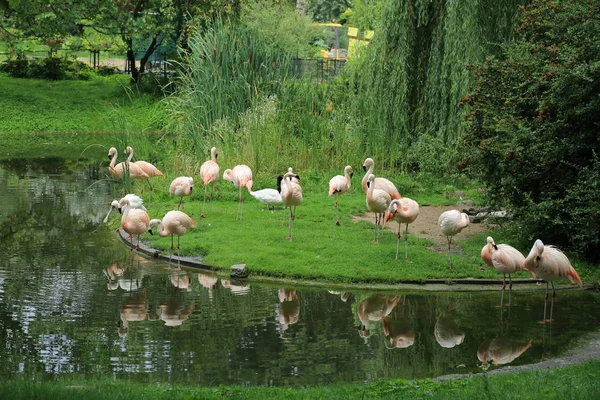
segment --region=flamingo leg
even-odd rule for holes
[[[399,225],[397,237],[396,255],[395,257],[396,261],[398,259],[399,245],[401,233],[400,232],[400,228],[401,226],[399,222]]]
[[[171,235],[171,250],[173,250],[174,246],[173,240],[173,236],[171,233],[170,237]]]
[[[406,228],[404,237],[405,241],[405,261],[408,261],[408,224],[406,224]]]
[[[505,280],[506,274],[504,274],[503,277],[503,284],[501,290],[501,298],[499,306],[495,306],[497,307],[500,307],[502,310],[503,301],[505,290]]]
[[[507,306],[509,307],[511,306],[511,302],[512,284],[512,279],[511,274],[508,274],[509,278],[509,298]]]
[[[336,196],[335,204],[336,216],[336,225],[339,226],[340,226],[339,216],[338,209],[338,201],[339,197],[337,193]]]
[[[550,315],[548,320],[545,321],[547,322],[552,322],[553,311],[553,307],[554,299],[555,296],[553,294],[551,301]],[[554,286],[552,281],[552,285],[553,293],[555,293],[554,290]]]
[[[378,227],[379,226],[378,221],[379,213],[375,213],[375,228],[373,242],[376,243],[377,243]]]
[[[451,236],[447,236],[448,246],[448,264],[450,269],[452,269],[451,254],[451,244],[452,238]]]
[[[205,203],[206,205],[207,188],[205,184],[204,189],[204,196],[203,205],[201,213],[201,217],[204,217]]]

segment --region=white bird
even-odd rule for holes
[[[384,220],[384,228],[386,222],[391,219],[393,219],[398,222],[397,246],[396,251],[396,259],[398,259],[399,244],[401,233],[401,224],[406,223],[406,228],[404,236],[405,242],[405,260],[408,261],[407,245],[408,225],[415,221],[419,213],[419,206],[417,202],[409,198],[405,197],[401,199],[395,199],[391,201],[388,210],[386,210]]]
[[[193,193],[193,178],[191,177],[182,176],[174,179],[170,184],[169,193],[176,196],[181,197],[178,205],[178,209],[181,207],[183,210],[184,206],[181,206],[183,199],[184,196],[191,196]]]
[[[223,179],[232,183],[239,191],[239,199],[240,203],[238,207],[238,212],[236,216],[236,220],[241,220],[243,212],[243,205],[244,199],[242,193],[242,189],[247,187],[248,182],[252,181],[253,178],[251,169],[246,165],[237,165],[232,169],[226,169],[223,174]]]
[[[332,178],[329,183],[329,190],[328,195],[331,196],[335,194],[336,198],[335,202],[336,216],[336,225],[340,225],[338,210],[338,203],[339,195],[346,193],[350,189],[351,185],[351,179],[353,175],[353,170],[351,166],[347,165],[344,169],[344,175],[337,175]]]
[[[439,218],[438,221],[442,234],[447,237],[449,258],[448,260],[450,269],[452,268],[451,261],[451,246],[452,238],[459,233],[468,226],[470,221],[469,217],[466,213],[462,213],[456,210],[449,210],[442,213]]]
[[[302,187],[295,181],[292,178],[296,176],[293,172],[287,172],[283,178],[281,188],[281,195],[284,206],[288,207],[290,208],[289,231],[288,239],[291,241],[293,237],[293,223],[295,219],[295,213],[296,207],[302,203],[303,199]]]
[[[196,222],[184,212],[175,210],[167,212],[162,219],[153,219],[149,221],[149,228],[151,231],[154,227],[158,226],[157,230],[159,235],[162,237],[171,236],[171,250],[174,246],[173,241],[173,235],[177,235],[178,241],[177,249],[180,250],[180,237],[186,234],[191,229],[196,228]]]
[[[207,193],[207,186],[212,183],[218,181],[220,174],[220,168],[216,161],[217,161],[218,152],[216,147],[211,147],[211,159],[204,162],[201,166],[200,171],[200,175],[203,180],[204,192],[204,198],[201,216],[202,218],[204,215],[204,211]],[[212,197],[212,191],[211,193],[211,199]]]
[[[149,225],[150,219],[148,214],[145,210],[132,208],[130,200],[123,197],[119,202],[119,207],[122,211],[121,228],[130,235],[131,249],[133,251],[133,235],[137,235],[138,239],[136,247],[139,251],[140,235],[148,231],[149,231]]]
[[[127,194],[121,199],[128,199],[129,204],[132,208],[141,209],[145,211],[147,210],[143,205],[143,200],[138,196],[134,194]],[[113,200],[111,203],[110,208],[103,222],[106,223],[111,213],[115,209],[119,209],[119,200]]]
[[[380,222],[383,218],[383,213],[387,210],[389,205],[391,201],[391,198],[388,192],[384,190],[376,188],[374,182],[376,177],[372,174],[370,174],[367,181],[368,189],[366,197],[366,204],[370,212],[374,212],[376,216],[375,227],[375,234],[373,242],[378,242],[377,238]]]
[[[267,188],[256,191],[252,191],[252,187],[253,185],[252,181],[248,181],[247,188],[251,196],[252,196],[257,200],[267,207],[267,209],[273,208],[277,205],[283,204],[283,201],[281,197],[281,180],[283,179],[283,175],[278,177],[277,185],[278,189]]]

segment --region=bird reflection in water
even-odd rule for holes
[[[121,323],[118,331],[120,337],[124,337],[128,334],[130,322],[143,321],[147,319],[151,319],[148,312],[148,301],[146,289],[145,289],[127,298],[121,307],[120,312]]]
[[[531,347],[532,341],[525,343],[501,337],[496,337],[498,338],[485,340],[479,347],[476,355],[481,363],[481,368],[485,370],[489,368],[490,364],[495,365],[502,365],[510,363],[520,356]]]
[[[348,302],[347,301],[351,295],[351,293],[347,292],[340,292],[328,290],[329,293],[340,296],[341,301],[346,302]]]
[[[198,280],[200,284],[200,285],[208,290],[209,299],[212,300],[214,297],[214,290],[215,290],[218,279],[217,277],[201,273],[198,273]]]
[[[405,317],[387,316],[382,319],[382,325],[385,336],[385,344],[387,349],[400,348],[407,348],[413,345],[415,341],[415,333],[409,321]]]
[[[191,289],[191,278],[187,271],[180,270],[170,270],[169,274],[169,278],[171,283],[175,288],[183,290],[190,291]]]
[[[221,283],[224,288],[228,289],[233,293],[231,294],[240,295],[246,295],[250,291],[250,287],[248,286],[238,285],[234,285],[228,280],[221,280]]]
[[[300,305],[296,290],[290,289],[280,288],[278,292],[278,296],[280,302],[278,310],[278,317],[282,332],[288,329],[289,325],[297,323],[299,319]]]
[[[182,298],[170,298],[166,304],[159,305],[157,309],[157,317],[164,322],[166,326],[181,326],[189,317],[195,308],[195,304],[185,304]]]
[[[112,291],[120,288],[127,292],[136,291],[140,289],[142,285],[143,272],[142,268],[131,265],[124,267],[124,261],[118,261],[120,262],[111,263],[103,272],[107,279],[107,288]]]
[[[459,328],[454,319],[448,316],[440,315],[437,319],[434,329],[434,335],[437,342],[442,348],[452,348],[463,343],[466,334]]]
[[[401,296],[372,295],[360,303],[357,309],[357,314],[364,329],[359,328],[359,333],[362,337],[366,337],[370,336],[369,331],[371,322],[376,322],[380,321],[391,313],[401,299]]]

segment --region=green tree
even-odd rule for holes
[[[219,15],[232,16],[239,16],[242,0],[204,0],[192,2],[185,0],[107,0],[103,1],[85,0],[74,2],[70,0],[14,0],[9,3],[0,21],[0,27],[17,27],[26,38],[38,38],[46,41],[73,35],[80,35],[85,27],[92,29],[106,35],[120,37],[127,49],[126,56],[130,64],[132,81],[137,83],[145,70],[146,63],[155,51],[167,40],[185,47],[186,37],[190,30]],[[142,52],[142,57],[136,57],[136,52]]]
[[[600,123],[600,3],[583,0],[565,2],[536,0],[521,10],[521,21],[518,40],[506,45],[498,58],[491,58],[475,70],[476,86],[473,94],[462,99],[462,104],[470,104],[470,129],[465,136],[465,166],[488,185],[490,201],[494,204],[510,207],[514,212],[518,236],[530,244],[536,238],[577,251],[595,260],[600,258],[600,136],[598,132]]]

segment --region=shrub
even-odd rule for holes
[[[476,88],[473,94],[462,99],[461,104],[470,106],[470,131],[466,134],[464,163],[472,173],[488,185],[490,202],[512,207],[519,228],[518,237],[529,242],[539,237],[545,242],[576,250],[593,259],[600,259],[600,232],[598,178],[600,170],[598,164],[600,110],[600,3],[578,0],[565,3],[534,1],[522,11],[522,23],[518,29],[520,39],[505,46],[501,58],[488,60],[475,71]]]

